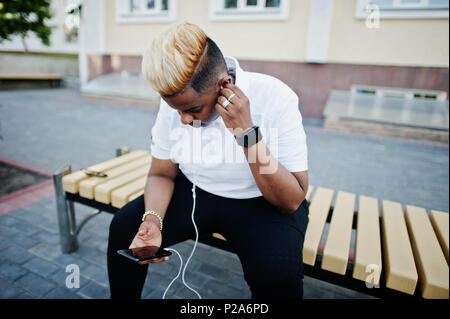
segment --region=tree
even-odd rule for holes
[[[26,53],[28,50],[25,40],[27,36],[28,32],[32,32],[39,38],[44,45],[49,46],[50,42],[51,28],[45,25],[46,20],[52,17],[50,10],[51,0],[10,0],[2,1],[0,0],[0,43],[6,40],[11,40],[11,37],[16,35],[20,36]]]

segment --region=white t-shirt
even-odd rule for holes
[[[233,134],[225,126],[223,120],[220,116],[207,127],[194,127],[182,124],[178,112],[161,99],[160,107],[155,124],[152,129],[151,153],[153,157],[164,160],[170,159],[179,164],[179,168],[188,179],[202,189],[216,195],[229,198],[242,199],[263,196],[256,184],[242,147],[237,144]],[[271,76],[258,73],[242,71],[237,60],[226,56],[227,67],[235,72],[237,85],[249,99],[253,124],[259,126],[263,136],[263,141],[277,161],[290,172],[306,171],[308,167],[306,138],[298,105],[298,97],[286,84]],[[273,173],[275,167],[267,167],[260,173]]]

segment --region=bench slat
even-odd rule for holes
[[[406,221],[411,239],[412,245],[420,280],[419,281],[423,298],[442,299],[449,299],[449,269],[439,243],[425,209],[420,207],[406,205]]]
[[[92,177],[84,180],[80,182],[79,187],[79,195],[86,198],[90,199],[94,199],[94,189],[99,185],[109,181],[114,178],[131,172],[136,169],[138,169],[141,167],[150,165],[151,161],[151,156],[149,155],[138,159],[109,170],[105,171],[108,177]]]
[[[112,191],[111,196],[111,202],[112,206],[119,208],[123,206],[128,203],[129,197],[135,193],[140,191],[144,189],[147,178],[147,175],[144,176],[133,181]]]
[[[445,256],[448,265],[449,259],[449,214],[441,211],[431,210],[430,213],[430,219],[435,232],[440,244],[442,250]]]
[[[136,150],[136,151],[117,157],[95,165],[91,166],[86,169],[100,172],[111,169],[129,162],[144,156],[148,156],[150,154],[148,151],[140,150]],[[91,177],[86,174],[82,170],[67,175],[62,178],[62,182],[64,191],[75,194],[79,192],[79,183],[84,180]]]
[[[336,202],[333,212],[329,230],[323,253],[321,268],[339,274],[344,275],[347,269],[352,229],[352,224],[354,212],[355,201],[356,197],[355,194],[339,191],[337,195]]]
[[[213,233],[212,236],[218,239],[226,241],[226,238],[222,235],[219,233]]]
[[[380,238],[380,226],[378,202],[376,198],[364,196],[360,196],[359,201],[357,218],[355,252],[355,258],[353,272],[353,278],[368,282],[373,285],[378,285],[382,269],[381,245]]]
[[[386,272],[386,287],[413,295],[417,284],[418,276],[412,250],[404,217],[401,204],[396,202],[383,200],[382,205],[382,223],[383,255]]]
[[[309,208],[309,221],[304,240],[303,255],[303,263],[314,266],[321,238],[334,194],[334,190],[320,187],[318,187]]]
[[[110,204],[112,201],[111,197],[111,193],[115,190],[136,180],[147,176],[151,165],[146,165],[139,168],[127,174],[116,177],[105,183],[98,185],[95,189],[95,200],[105,204]],[[133,193],[138,191],[141,189],[136,189]],[[128,194],[131,195],[132,193]]]
[[[305,199],[306,199],[309,204],[311,200],[311,195],[314,189],[314,186],[313,185],[309,185],[308,188],[307,195],[306,193]]]

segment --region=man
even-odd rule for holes
[[[108,271],[112,298],[140,298],[149,263],[164,262],[167,257],[147,262],[143,266],[128,260],[115,253],[118,249],[152,246],[166,247],[196,237],[191,217],[193,199],[191,190],[193,183],[197,186],[196,195],[195,221],[199,234],[217,232],[223,235],[239,257],[242,264],[245,279],[251,290],[253,298],[302,298],[303,267],[302,258],[303,242],[308,222],[308,205],[305,199],[308,185],[306,140],[296,94],[285,84],[271,76],[243,71],[234,58],[224,58],[219,48],[197,25],[183,23],[171,27],[152,42],[143,55],[142,71],[148,82],[162,97],[160,108],[152,133],[151,155],[152,159],[144,194],[119,210],[111,221],[108,251]]]

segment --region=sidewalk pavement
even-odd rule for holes
[[[116,148],[127,145],[131,150],[149,148],[150,131],[157,114],[148,109],[86,99],[78,91],[70,89],[0,91],[0,116],[1,126],[0,157],[52,172],[69,164],[76,170],[111,158]],[[17,201],[0,215],[0,298],[109,298],[106,265],[106,250],[109,224],[113,215],[103,213],[88,222],[79,235],[79,251],[66,255],[60,252],[55,200],[49,183],[49,191],[22,193],[24,206]],[[434,209],[448,211],[449,166],[448,145],[436,143],[412,141],[334,133],[324,130],[320,121],[305,119],[304,123],[308,141],[310,184],[399,202]],[[244,281],[241,265],[236,255],[200,243],[186,272],[186,281],[205,298],[250,298],[250,292]],[[168,262],[157,265],[151,265],[143,294],[143,298],[161,298],[165,288],[178,271],[180,262],[174,255]],[[368,296],[310,278],[305,276],[304,298],[365,298]],[[66,288],[66,267],[71,264],[79,265],[81,278],[80,288]],[[193,298],[197,297],[178,280],[168,293],[167,298]],[[187,241],[174,246],[186,261],[194,242]],[[79,221],[90,212],[90,208],[75,203],[76,216]]]

